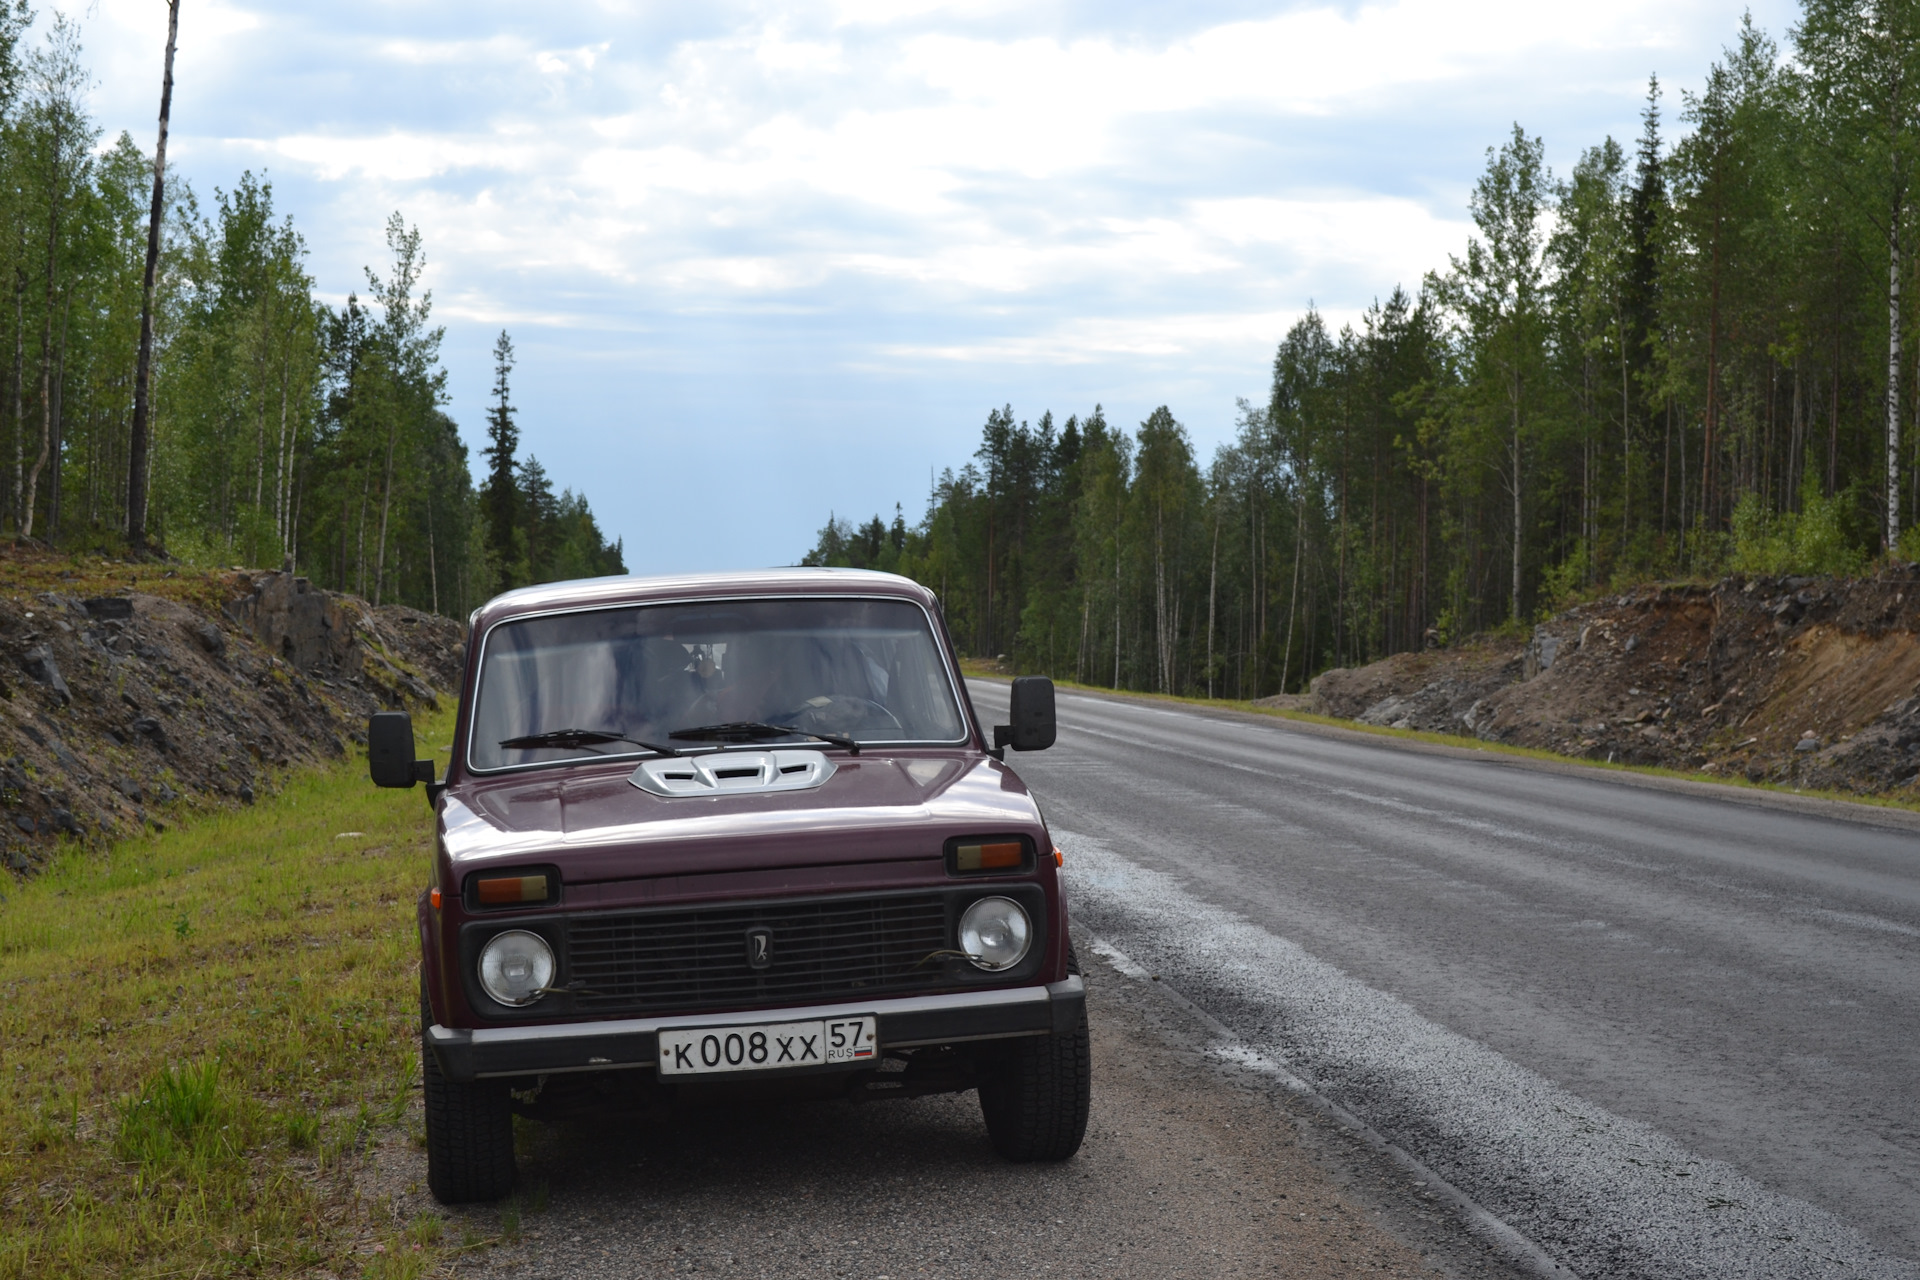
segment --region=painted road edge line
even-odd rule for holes
[[[1575,1271],[1554,1259],[1541,1246],[1436,1173],[1410,1153],[1385,1138],[1363,1120],[1317,1090],[1278,1061],[1254,1049],[1220,1021],[1165,982],[1160,981],[1107,940],[1092,934],[1092,949],[1126,978],[1151,985],[1171,1002],[1207,1027],[1218,1041],[1210,1050],[1215,1056],[1267,1076],[1375,1151],[1385,1155],[1405,1172],[1427,1182],[1427,1189],[1458,1212],[1472,1230],[1504,1258],[1543,1280],[1581,1280]]]

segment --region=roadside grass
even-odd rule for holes
[[[22,603],[38,592],[53,591],[80,597],[110,595],[122,589],[131,589],[216,611],[229,598],[224,579],[231,576],[226,571],[158,561],[124,559],[107,549],[79,548],[56,552],[16,544],[0,544],[0,566],[4,567],[5,593]]]
[[[1411,741],[1463,750],[1639,775],[1675,779],[1753,791],[1762,791],[1920,813],[1920,795],[1866,794],[1753,781],[1743,776],[1598,760],[1470,737],[1375,725],[1288,708],[1257,705],[1249,700],[1197,697],[1125,690],[1058,679],[1053,682],[1060,688],[1118,698],[1227,710],[1322,726],[1399,741]],[[993,661],[961,659],[962,675],[1006,680],[1012,673]]]
[[[431,826],[420,793],[379,792],[366,781],[364,753],[350,752],[344,762],[290,774],[270,800],[99,849],[72,846],[36,880],[6,885],[0,916],[0,1278],[274,1276],[320,1270],[336,1275],[419,1276],[437,1256],[439,1223],[379,1221],[355,1193],[353,1173],[373,1139],[404,1127],[418,1085],[415,900],[430,868]],[[422,746],[448,740],[450,709],[419,722]]]

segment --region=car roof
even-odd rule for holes
[[[654,576],[617,576],[555,582],[511,590],[492,599],[475,610],[470,621],[476,634],[506,618],[563,609],[601,607],[716,597],[833,595],[896,596],[938,610],[938,599],[922,585],[895,574],[847,568],[799,567]]]

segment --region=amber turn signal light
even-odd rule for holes
[[[951,841],[947,847],[948,868],[952,874],[973,874],[1022,871],[1031,869],[1032,861],[1027,840],[1017,837],[978,837]]]
[[[548,877],[544,874],[482,878],[476,882],[476,896],[481,906],[490,906],[545,902],[550,896]]]
[[[433,910],[441,910],[442,900],[442,891],[437,887],[431,889],[430,894],[430,903]]]
[[[1024,861],[1024,846],[1018,842],[1001,842],[997,843],[961,844],[955,848],[956,869],[963,872],[974,871],[1018,869]]]

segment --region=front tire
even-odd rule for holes
[[[999,1155],[1013,1162],[1055,1162],[1072,1157],[1082,1144],[1090,1110],[1090,1039],[1084,1008],[1075,1028],[1067,1034],[1049,1034],[1010,1041],[982,1067],[978,1093],[990,1139]]]
[[[422,1040],[422,1058],[429,1188],[436,1201],[448,1205],[496,1200],[509,1193],[515,1181],[512,1118],[508,1083],[486,1079],[462,1083],[444,1077],[435,1054]]]

